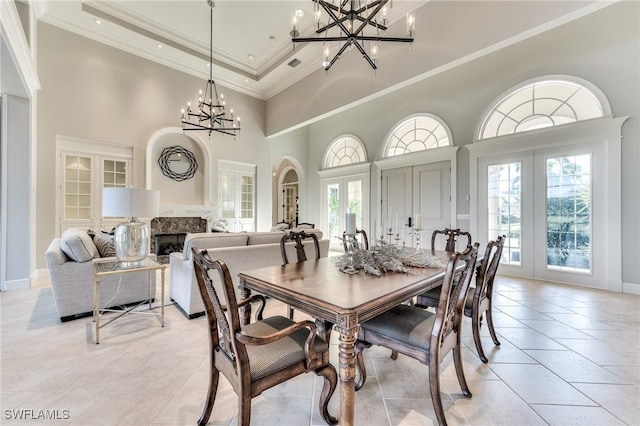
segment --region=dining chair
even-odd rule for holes
[[[373,345],[382,346],[415,359],[429,367],[429,386],[436,417],[440,425],[447,425],[440,393],[439,363],[452,350],[457,378],[464,396],[470,398],[472,394],[465,380],[461,355],[461,321],[464,298],[472,277],[476,261],[479,243],[461,253],[454,253],[447,264],[438,307],[435,313],[413,306],[402,304],[361,324],[356,343],[356,366],[358,373],[356,380],[356,390],[360,389],[366,381],[366,371],[363,359],[363,350]],[[454,286],[454,276],[460,276],[459,284]]]
[[[446,228],[442,230],[437,230],[433,231],[431,239],[431,249],[436,251],[436,241],[440,235],[445,238],[445,251],[454,252],[456,251],[456,244],[458,239],[462,236],[467,237],[467,243],[466,247],[470,247],[472,243],[472,238],[470,232],[462,231],[458,228],[453,229],[451,228]]]
[[[223,260],[212,260],[207,251],[193,248],[193,258],[198,284],[205,308],[208,325],[210,348],[210,372],[208,394],[198,425],[205,425],[210,418],[217,393],[220,371],[227,379],[238,396],[238,425],[249,426],[251,416],[251,400],[262,392],[303,373],[314,371],[316,375],[324,376],[324,385],[320,396],[319,407],[323,419],[330,425],[337,424],[337,419],[328,413],[328,404],[337,384],[337,372],[329,360],[329,346],[317,333],[316,325],[310,321],[294,322],[282,316],[263,318],[260,314],[256,321],[242,327],[238,309],[257,299],[264,305],[264,296],[256,295],[238,302],[228,268]],[[214,283],[217,272],[224,294],[219,294]],[[221,303],[221,296],[227,301],[226,305]]]
[[[483,349],[480,337],[480,331],[482,324],[482,315],[485,313],[487,325],[492,339],[496,346],[500,346],[494,327],[492,316],[492,297],[494,280],[502,254],[505,236],[500,236],[494,241],[489,241],[485,249],[484,255],[476,272],[476,286],[469,288],[468,293],[473,295],[473,297],[467,297],[464,307],[464,315],[472,319],[472,329],[475,345],[480,359],[486,364],[488,361]],[[432,307],[437,308],[441,289],[441,287],[438,287],[418,296],[416,300],[416,306],[423,307]]]
[[[436,241],[440,235],[446,237],[444,250],[450,252],[455,252],[457,240],[461,235],[467,238],[467,242],[466,247],[469,248],[472,244],[472,238],[470,232],[462,231],[458,228],[453,229],[451,228],[446,228],[442,230],[434,230],[431,239],[431,250],[434,251],[437,249],[436,245]],[[440,293],[440,286],[436,288],[437,295],[435,300],[430,300],[428,304],[421,307],[437,307],[439,302],[438,297]],[[392,351],[391,356],[392,360],[396,360],[398,355],[396,351]],[[456,283],[458,278],[454,276],[454,283]],[[413,300],[409,303],[415,303]]]
[[[319,242],[316,233],[307,233],[303,230],[301,231],[291,231],[283,236],[280,241],[281,256],[284,264],[288,264],[289,260],[286,248],[286,243],[292,240],[295,244],[295,249],[297,258],[297,262],[302,262],[307,260],[307,256],[305,251],[304,240],[308,239],[312,239],[315,252],[315,260],[320,259],[320,251]],[[287,304],[289,319],[293,319],[294,308]]]
[[[363,248],[365,250],[369,250],[369,244],[367,235],[365,231],[356,229],[355,233],[356,243],[358,244],[359,248]],[[352,242],[347,241],[347,235],[345,230],[342,237],[343,247],[345,252],[351,251],[354,247],[352,247]],[[359,235],[360,241],[357,241]]]

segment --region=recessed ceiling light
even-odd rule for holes
[[[290,61],[287,65],[288,65],[293,68],[297,67],[300,63],[301,65],[301,61],[296,58],[294,58],[294,59]]]
[[[255,55],[253,54],[248,54],[248,59],[252,61],[255,59]]]
[[[161,44],[157,44],[158,49],[159,48],[162,48],[164,46]]]
[[[101,20],[97,18],[94,18],[94,22],[97,24],[101,24]]]

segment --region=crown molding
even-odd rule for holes
[[[36,92],[41,88],[35,64],[32,57],[32,53],[23,30],[15,4],[7,1],[0,1],[0,17],[1,15],[0,25],[8,47],[26,91],[32,100],[36,96]]]

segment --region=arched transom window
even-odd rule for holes
[[[451,145],[450,133],[445,123],[435,116],[427,115],[422,115],[409,118],[396,127],[389,138],[385,152],[386,157],[395,156],[413,152],[426,150]]]
[[[326,169],[341,166],[359,163],[367,161],[366,153],[363,144],[356,138],[352,136],[341,136],[334,141],[329,147],[325,155],[323,167]]]
[[[602,104],[593,92],[582,85],[574,82],[562,80],[542,80],[519,87],[498,100],[486,115],[479,132],[479,139],[483,139],[531,130],[600,117],[604,115]]]

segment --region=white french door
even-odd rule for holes
[[[381,186],[382,226],[385,240],[402,245],[416,246],[416,236],[412,231],[415,227],[416,214],[422,215],[421,247],[430,247],[430,240],[433,230],[452,226],[451,217],[451,168],[449,160],[427,164],[383,170]],[[406,226],[411,216],[413,228]]]
[[[128,147],[117,146],[93,141],[63,137],[59,137],[57,141],[58,160],[57,165],[57,232],[60,234],[69,228],[75,228],[99,230],[111,230],[117,223],[122,222],[122,218],[102,218],[102,189],[106,187],[126,187],[131,185],[132,175],[131,165],[132,157],[132,149]]]
[[[227,221],[227,230],[231,232],[255,231],[255,203],[256,195],[255,191],[256,173],[256,167],[255,165],[219,160],[219,183],[218,192],[220,211],[220,217]]]
[[[338,251],[343,249],[342,240],[341,240],[343,232],[346,228],[346,213],[354,213],[356,218],[356,228],[365,230],[369,236],[370,234],[368,227],[369,219],[369,196],[368,175],[354,175],[338,178],[322,179],[322,185],[323,203],[322,207],[323,213],[322,227],[327,233],[326,238],[330,238],[330,249]]]
[[[499,272],[506,274],[603,288],[606,282],[605,246],[606,218],[605,152],[601,144],[577,144],[563,147],[541,149],[481,159],[478,163],[478,231],[483,241],[494,239],[499,235],[507,235]]]

